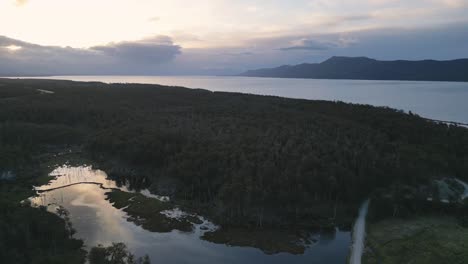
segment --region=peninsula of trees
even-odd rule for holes
[[[419,81],[443,81],[468,82],[468,59],[462,59],[447,61],[437,61],[433,60],[413,61],[400,60],[394,61],[381,61],[364,57],[333,57],[321,63],[306,63],[292,66],[288,65],[275,68],[252,70],[240,74],[241,76],[256,77],[289,78],[332,79],[371,80],[396,80]]]

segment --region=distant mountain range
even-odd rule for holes
[[[306,63],[292,66],[288,65],[275,68],[271,68],[252,70],[240,74],[240,76],[257,77],[292,78],[333,79],[375,80],[398,80],[421,81],[451,81],[468,82],[468,59],[462,59],[447,61],[437,61],[433,60],[413,61],[400,60],[394,61],[381,61],[364,57],[333,57],[323,62],[314,64]]]

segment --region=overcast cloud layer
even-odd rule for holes
[[[250,69],[308,62],[320,62],[332,56],[366,56],[382,60],[405,59],[413,60],[426,59],[437,59],[442,60],[468,57],[468,0],[416,0],[412,1],[392,0],[300,0],[290,1],[204,0],[189,2],[180,0],[166,1],[162,0],[120,1],[102,0],[98,2],[89,0],[75,1],[44,0],[14,1],[0,1],[0,75],[126,74],[234,74]]]
[[[0,71],[3,75],[32,74],[30,75],[65,74],[128,74],[155,73],[157,68],[162,64],[171,62],[180,52],[180,47],[173,44],[169,37],[162,36],[158,36],[138,41],[111,43],[101,46],[97,46],[84,49],[78,49],[69,47],[47,46],[43,46],[29,43],[0,36]]]

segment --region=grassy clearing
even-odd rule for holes
[[[170,203],[160,201],[156,199],[146,197],[138,193],[131,193],[115,190],[114,191],[106,193],[108,199],[117,209],[121,209],[129,215],[129,220],[149,231],[154,232],[170,232],[174,230],[178,230],[186,232],[189,232],[193,230],[193,222],[191,217],[184,217],[176,219],[167,217],[160,212],[167,210],[174,209],[174,205]]]
[[[308,233],[296,233],[284,230],[252,230],[236,228],[222,228],[222,229],[212,232],[205,233],[202,239],[219,244],[225,244],[233,246],[248,247],[255,247],[267,254],[274,254],[282,252],[299,255],[304,253],[308,244],[313,243],[309,239]]]
[[[461,227],[456,219],[451,217],[418,217],[410,219],[398,219],[386,220],[369,225],[367,239],[367,250],[363,257],[363,263],[378,263],[387,264],[396,263],[400,264],[404,263],[421,264],[446,264],[468,263],[468,228]]]

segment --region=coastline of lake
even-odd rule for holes
[[[80,81],[112,83],[129,83],[156,84],[172,86],[181,86],[191,88],[198,88],[221,92],[234,92],[276,96],[299,99],[338,101],[360,104],[366,104],[389,107],[414,113],[426,118],[447,122],[468,123],[468,103],[468,83],[458,82],[395,81],[336,80],[258,78],[254,77],[214,76],[50,76],[46,77],[30,77],[33,79],[50,79]],[[28,79],[29,77],[17,77],[23,79]]]

